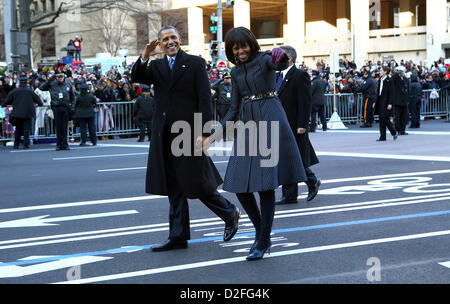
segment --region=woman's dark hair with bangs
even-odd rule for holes
[[[225,38],[225,52],[228,60],[234,64],[237,64],[233,51],[233,46],[236,44],[241,47],[247,44],[251,50],[251,54],[249,59],[253,58],[260,50],[260,47],[254,34],[248,29],[244,27],[237,27],[231,29],[227,34]]]

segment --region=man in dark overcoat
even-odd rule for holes
[[[305,71],[298,69],[295,65],[297,55],[295,49],[289,46],[280,47],[284,50],[289,58],[289,67],[280,73],[279,86],[277,90],[279,98],[287,115],[288,121],[296,140],[307,178],[306,184],[309,191],[307,201],[313,200],[318,192],[321,182],[310,168],[312,166],[319,163],[318,159],[309,138],[308,127],[312,104],[311,91],[311,84],[309,76]],[[298,184],[282,185],[282,199],[276,204],[288,204],[297,203],[298,191]]]
[[[390,72],[390,68],[386,66],[383,66],[380,72],[380,79],[378,82],[377,97],[377,101],[375,105],[375,115],[379,115],[379,120],[380,138],[376,141],[386,141],[386,128],[388,128],[395,141],[397,139],[398,135],[395,129],[390,120],[390,116],[392,115],[393,105],[393,85],[392,80],[389,74]]]
[[[218,216],[225,222],[224,241],[230,241],[237,231],[240,211],[218,192],[217,188],[223,181],[211,159],[202,152],[202,142],[210,133],[194,134],[194,114],[201,114],[203,123],[213,120],[211,101],[211,92],[204,59],[186,53],[180,49],[181,40],[178,31],[173,26],[165,26],[158,32],[158,39],[152,40],[132,68],[132,82],[154,86],[155,100],[153,119],[153,134],[151,140],[146,181],[146,193],[167,196],[170,202],[169,225],[169,237],[166,242],[152,247],[152,251],[162,251],[187,248],[187,242],[190,238],[189,213],[187,199],[199,199]],[[188,137],[189,141],[178,141],[179,137],[189,133],[175,126],[175,122],[179,126],[186,126],[192,131]],[[149,56],[164,54],[164,58],[149,60]],[[173,144],[177,143],[175,148],[180,148],[188,153],[176,153]],[[162,52],[155,51],[158,45]]]
[[[309,131],[311,132],[315,132],[317,126],[316,123],[316,116],[318,113],[322,126],[322,130],[325,131],[327,130],[327,123],[325,113],[325,92],[327,84],[320,76],[320,72],[317,70],[313,70],[312,73],[313,79],[311,84],[312,104],[311,117]]]
[[[21,77],[19,87],[12,90],[0,106],[5,107],[12,104],[13,109],[10,117],[14,120],[15,130],[15,134],[14,149],[18,149],[20,144],[21,136],[25,137],[24,138],[23,144],[25,149],[28,149],[30,144],[29,138],[32,128],[32,120],[35,115],[35,103],[42,107],[43,104],[39,97],[29,88],[27,86],[27,77]]]
[[[395,120],[395,127],[399,135],[408,135],[405,130],[408,122],[409,114],[408,110],[409,100],[409,80],[405,77],[404,68],[402,67],[397,67],[393,76],[392,75],[393,91],[393,101]]]

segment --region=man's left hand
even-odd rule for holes
[[[306,129],[304,128],[298,128],[297,130],[297,134],[301,135],[306,133]]]
[[[210,137],[198,136],[196,142],[196,150],[198,153],[201,149],[204,152],[206,152],[210,147],[213,142],[213,141]]]

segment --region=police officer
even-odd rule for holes
[[[320,72],[317,70],[312,70],[312,77],[313,77],[311,85],[312,104],[311,117],[309,129],[309,132],[315,132],[317,126],[316,123],[316,116],[318,112],[319,116],[322,125],[322,130],[325,131],[327,130],[327,123],[325,113],[325,92],[327,84],[320,76]]]
[[[373,108],[377,98],[377,85],[376,81],[372,77],[371,73],[367,69],[363,73],[364,83],[359,87],[358,87],[355,93],[363,93],[363,115],[364,121],[360,127],[363,128],[371,128],[374,120]]]
[[[57,140],[57,145],[56,150],[69,150],[67,138],[68,123],[72,104],[74,101],[74,94],[72,86],[65,81],[65,74],[61,73],[56,75],[56,81],[53,77],[39,87],[41,91],[49,91],[51,96],[51,107],[53,111],[55,123]]]
[[[399,135],[409,135],[406,131],[406,126],[408,122],[409,116],[408,108],[409,102],[410,91],[409,84],[409,80],[405,76],[405,67],[397,67],[393,76],[392,75],[393,91],[393,100],[395,120],[395,128]]]
[[[147,85],[141,85],[142,93],[137,99],[135,104],[133,108],[133,115],[135,118],[136,123],[139,127],[140,131],[140,135],[138,141],[139,142],[144,142],[146,133],[147,130],[148,139],[150,142],[151,138],[151,128],[152,122],[153,112],[155,101],[150,92],[150,87]]]
[[[35,115],[35,107],[34,102],[40,106],[44,106],[39,97],[29,88],[27,86],[27,77],[19,78],[20,83],[18,88],[13,89],[7,96],[5,100],[2,104],[2,108],[11,105],[14,107],[11,116],[16,127],[15,134],[14,148],[18,150],[22,134],[24,138],[23,144],[25,149],[28,149],[30,143],[29,138],[32,128],[32,119]]]
[[[220,122],[224,118],[230,107],[232,99],[231,96],[232,91],[231,76],[229,72],[226,72],[223,78],[223,80],[215,84],[212,88],[215,92],[213,96],[213,100],[216,100],[218,119]]]
[[[81,141],[80,146],[86,146],[87,138],[87,129],[88,129],[92,145],[95,146],[97,145],[96,129],[95,122],[95,113],[94,109],[97,103],[97,99],[90,93],[88,91],[88,86],[85,82],[79,86],[80,92],[80,96],[76,98],[75,107],[75,111],[74,118],[77,119],[80,125]]]

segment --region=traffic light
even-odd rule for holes
[[[217,22],[218,16],[215,15],[215,12],[213,12],[210,19],[212,23],[213,24]]]
[[[219,27],[215,26],[210,26],[209,28],[211,33],[214,34],[218,33],[217,32],[217,28]]]
[[[210,42],[210,54],[212,58],[214,58],[218,56],[218,41],[214,41],[214,40]]]
[[[226,3],[226,8],[230,8],[234,6],[234,1],[230,0],[227,0]]]

